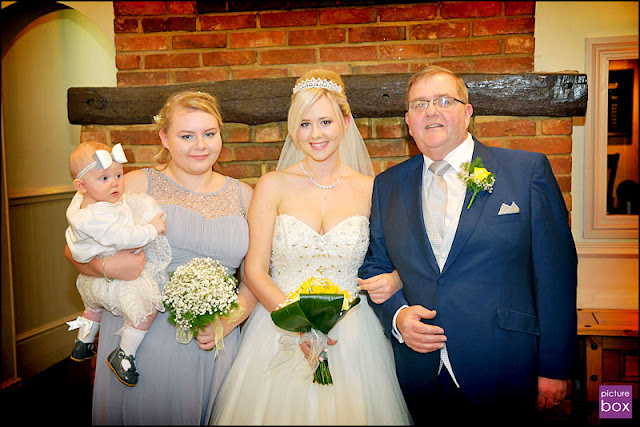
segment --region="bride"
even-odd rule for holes
[[[410,424],[410,419],[396,376],[392,349],[364,293],[360,294],[361,302],[347,313],[330,332],[327,353],[333,385],[321,385],[313,382],[313,371],[308,362],[309,343],[299,344],[299,335],[282,330],[272,322],[270,315],[285,299],[287,294],[311,277],[327,278],[353,295],[358,292],[357,272],[364,259],[369,243],[369,217],[374,173],[366,149],[352,117],[341,77],[335,73],[323,70],[312,70],[296,81],[288,117],[288,135],[276,171],[265,174],[257,183],[249,211],[250,245],[245,262],[245,281],[260,301],[243,330],[240,351],[214,405],[210,424]],[[376,302],[382,302],[402,286],[396,272],[360,284]],[[295,342],[288,360],[281,338],[288,335]]]

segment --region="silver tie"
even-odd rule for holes
[[[447,201],[447,184],[443,177],[450,165],[445,160],[441,160],[432,163],[429,168],[433,175],[427,194],[427,208],[439,237],[428,235],[431,242],[439,247],[444,237],[445,221],[445,216]]]

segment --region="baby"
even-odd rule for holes
[[[75,361],[82,361],[96,356],[96,350],[93,344],[100,325],[102,310],[108,310],[116,316],[123,316],[120,345],[107,357],[107,363],[121,382],[128,386],[135,386],[139,378],[135,362],[136,352],[158,311],[164,311],[158,284],[158,280],[164,280],[164,271],[171,259],[171,251],[165,235],[166,225],[161,208],[153,198],[146,194],[124,194],[123,163],[128,162],[120,144],[111,147],[97,142],[81,143],[70,155],[69,166],[76,192],[66,212],[69,225],[64,235],[73,258],[78,262],[86,263],[95,257],[103,257],[103,278],[79,274],[76,284],[85,306],[84,315],[69,323],[70,329],[80,329],[70,357]],[[140,277],[131,281],[109,279],[104,271],[108,257],[123,249],[144,248],[147,261]]]

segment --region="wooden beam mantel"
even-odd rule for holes
[[[168,96],[178,91],[189,89],[208,92],[214,95],[219,101],[224,122],[244,123],[252,125],[273,122],[286,121],[292,86],[297,78],[288,78],[235,80],[174,85],[138,87],[81,87],[68,89],[68,117],[71,124],[125,125],[136,124],[150,124]],[[462,74],[469,89],[470,101],[474,108],[474,115],[483,115],[570,117],[585,115],[587,102],[587,79],[585,74],[539,73],[518,74]],[[404,96],[410,73],[396,74],[346,75],[344,79],[354,118],[403,116],[405,112]]]

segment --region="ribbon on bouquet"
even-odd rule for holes
[[[212,322],[212,326],[214,334],[215,346],[215,356],[217,357],[219,350],[224,350],[223,333],[223,326],[221,322],[221,317],[216,316]],[[245,311],[243,307],[238,307],[230,311],[228,315],[222,318],[229,324],[233,323],[239,319]]]
[[[312,372],[305,372],[305,377],[309,378],[313,376],[320,363],[320,358],[328,347],[327,340],[329,336],[315,329],[311,329],[311,332],[305,332],[298,336],[292,336],[284,333],[279,339],[280,349],[274,356],[269,363],[269,370],[277,368],[293,358],[295,354],[295,349],[299,347],[301,343],[309,342],[310,346],[310,354],[306,359]],[[295,370],[299,364],[296,364],[293,369]]]

